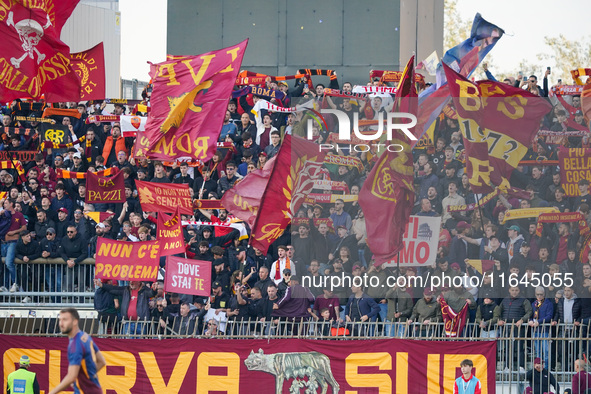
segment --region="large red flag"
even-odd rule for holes
[[[409,141],[400,130],[394,130],[390,144],[400,144],[404,149],[397,153],[388,151],[383,153],[368,176],[359,194],[359,203],[364,213],[366,220],[368,246],[374,255],[377,265],[392,260],[403,246],[403,236],[414,202],[413,171],[413,161]],[[417,94],[414,82],[414,56],[409,61],[404,71],[396,93],[397,106],[400,112],[417,113]]]
[[[283,232],[303,202],[305,197],[313,189],[315,180],[319,179],[322,172],[322,166],[325,154],[320,152],[318,145],[296,136],[286,135],[269,175],[267,186],[260,200],[259,207],[252,229],[251,245],[265,253],[269,247]]]
[[[149,147],[146,153],[147,158],[169,161],[181,158],[188,158],[208,161],[216,151],[216,145],[222,126],[227,106],[246,48],[248,39],[234,46],[200,55],[168,60],[162,63],[151,65],[150,75],[153,81],[153,91],[151,97],[151,110],[144,134],[149,141]]]
[[[69,101],[80,101],[80,83],[71,65],[69,47],[60,40],[61,28],[76,6],[79,0],[47,0],[36,2],[22,2],[10,1],[0,4],[0,34],[2,38],[2,49],[0,53],[0,102],[8,102],[18,98],[27,98],[40,99],[43,94],[48,102]]]
[[[71,58],[72,66],[80,80],[81,88],[81,100],[103,100],[106,96],[105,69],[103,42],[85,51],[71,54]]]
[[[466,164],[467,172],[472,189],[476,193],[489,193],[497,186],[508,189],[510,176],[531,145],[538,130],[542,117],[551,110],[551,106],[545,99],[518,88],[502,83],[485,80],[474,83],[465,78],[444,64],[444,69],[446,74],[450,92],[453,99],[463,137],[467,160]]]
[[[237,184],[225,192],[221,200],[222,205],[231,213],[248,224],[252,228],[254,225],[257,213],[259,209],[262,195],[261,191],[266,190],[269,179],[276,160],[276,156],[265,164],[264,168],[253,171]]]

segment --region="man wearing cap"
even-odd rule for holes
[[[82,159],[82,154],[79,152],[75,152],[72,156],[72,163],[70,167],[69,168],[70,171],[79,172],[86,172],[86,165],[84,161]]]
[[[495,298],[494,289],[490,288],[486,289],[483,289],[482,294],[478,294],[483,301],[477,308],[475,322],[480,327],[480,337],[485,338],[496,338],[496,325],[500,315],[500,311],[494,299]]]
[[[41,239],[40,243],[41,253],[41,257],[47,259],[52,259],[59,258],[59,242],[56,238],[56,230],[50,226],[45,233],[45,237]],[[53,265],[48,263],[45,267],[45,290],[51,292],[61,292],[62,270],[62,265],[60,264]],[[52,296],[52,302],[55,302],[55,298]]]
[[[521,245],[524,241],[524,237],[520,234],[522,229],[516,225],[511,225],[508,230],[509,241],[507,245],[507,251],[508,255],[509,263],[511,263],[513,259],[520,251]]]
[[[574,197],[572,203],[572,207],[573,211],[577,211],[583,203],[588,204],[586,205],[591,206],[591,195],[589,192],[589,185],[590,183],[588,179],[582,179],[578,182],[579,196]]]
[[[211,300],[210,307],[214,309],[224,309],[228,307],[230,299],[231,298],[228,292],[226,291],[227,287],[223,287],[222,283],[219,281],[215,281],[212,285],[212,295]]]
[[[423,298],[417,301],[413,308],[411,316],[407,321],[408,324],[415,322],[421,324],[420,331],[421,336],[424,336],[427,332],[428,328],[424,325],[441,321],[441,309],[439,304],[433,297],[434,293],[431,288],[425,288],[423,292]],[[416,326],[414,330],[418,330]]]
[[[67,228],[71,223],[69,219],[68,220],[69,213],[68,209],[63,207],[58,209],[57,213],[58,217],[58,220],[55,225],[55,228],[58,240],[60,240],[65,236],[67,232]]]
[[[215,258],[212,265],[213,267],[212,281],[218,283],[223,287],[224,291],[228,292],[230,290],[229,285],[230,287],[230,280],[231,274],[226,264],[225,259],[216,256],[215,248],[212,248],[213,252]]]
[[[544,366],[544,361],[539,357],[534,358],[534,368],[526,373],[526,379],[529,383],[533,394],[543,394],[551,392],[550,385],[554,387],[554,392],[560,392],[560,387],[555,378],[553,374],[548,371]]]
[[[28,371],[30,364],[30,359],[27,355],[23,355],[19,361],[19,369],[9,374],[7,378],[7,394],[21,393],[28,394],[39,394],[40,390],[37,378],[36,373]]]
[[[41,257],[41,251],[40,246],[38,241],[32,239],[31,234],[27,229],[20,234],[20,238],[16,246],[16,258],[28,263],[33,260],[37,259]]]

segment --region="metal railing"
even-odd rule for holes
[[[526,387],[524,383],[526,372],[532,369],[534,359],[540,356],[563,389],[570,384],[574,370],[574,361],[584,354],[589,354],[591,326],[559,323],[555,325],[546,324],[537,327],[509,324],[481,329],[478,325],[470,323],[454,338],[445,335],[443,323],[419,324],[368,322],[334,323],[300,319],[290,319],[270,322],[250,320],[228,320],[216,315],[205,320],[202,316],[176,317],[167,322],[160,320],[138,321],[123,321],[107,315],[88,313],[79,322],[80,328],[94,336],[124,339],[216,338],[225,340],[236,339],[266,339],[297,338],[331,340],[366,340],[396,338],[415,340],[444,341],[497,341],[497,382]],[[33,336],[60,336],[57,315],[52,316],[0,317],[0,333]]]
[[[74,306],[92,305],[94,296],[94,286],[93,282],[94,276],[95,260],[90,258],[84,260],[73,268],[69,268],[62,258],[52,259],[41,258],[26,262],[15,258],[15,265],[17,273],[17,282],[20,288],[15,292],[5,291],[0,293],[0,306],[5,307],[14,307],[24,303],[28,306],[46,306],[61,307],[66,304]],[[9,274],[4,265],[4,275]]]

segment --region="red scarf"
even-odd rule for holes
[[[281,270],[280,265],[281,263],[279,258],[276,262],[275,279],[276,280],[280,280],[281,278]],[[286,255],[286,263],[285,267],[286,269],[290,269],[290,261],[288,257]]]

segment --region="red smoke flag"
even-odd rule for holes
[[[414,172],[410,141],[400,130],[394,130],[392,134],[392,140],[386,142],[390,144],[400,144],[403,148],[402,152],[395,153],[388,150],[381,155],[368,176],[359,194],[359,203],[365,215],[368,236],[367,241],[376,261],[376,265],[392,260],[403,247],[403,236],[414,202],[413,176]],[[409,112],[416,115],[417,94],[414,82],[414,56],[408,63],[404,71],[396,93],[397,106],[400,112]]]
[[[267,186],[260,200],[259,208],[252,229],[251,245],[266,254],[269,247],[283,232],[290,222],[293,215],[302,204],[306,195],[311,191],[314,185],[314,181],[320,178],[324,154],[319,152],[319,146],[296,136],[286,135],[283,141],[270,173]]]
[[[149,141],[149,147],[146,153],[147,158],[168,161],[184,158],[188,158],[208,161],[216,151],[217,140],[220,134],[227,106],[246,48],[248,39],[234,46],[196,56],[183,57],[151,65],[150,77],[153,81],[153,91],[151,97],[151,110],[144,135]]]
[[[2,49],[0,53],[0,102],[9,102],[18,98],[31,98],[39,100],[44,93],[47,102],[80,101],[80,82],[71,66],[69,47],[59,39],[62,27],[80,0],[48,0],[36,2],[23,2],[26,6],[14,1],[3,2],[0,6],[0,35],[2,39]]]
[[[512,173],[531,145],[539,128],[541,119],[553,108],[545,99],[518,88],[502,83],[485,80],[473,83],[443,64],[447,79],[450,93],[453,99],[463,137],[466,155],[467,174],[474,193],[489,193],[497,186],[505,189],[510,187],[509,180]]]
[[[86,175],[86,196],[85,203],[123,203],[126,201],[124,180],[123,171],[118,171],[116,175],[109,177],[99,176],[89,170]]]
[[[82,52],[70,54],[72,67],[76,73],[80,81],[81,89],[81,100],[103,100],[106,96],[105,68],[104,55],[104,48],[102,42],[92,48]]]
[[[160,256],[166,256],[185,252],[185,246],[178,207],[174,214],[170,216],[162,212],[158,212],[157,229],[157,239],[160,243]]]

